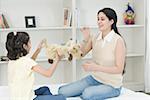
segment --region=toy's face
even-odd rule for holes
[[[72,56],[78,59],[80,59],[83,55],[82,50],[81,52],[80,46],[76,44],[77,45],[73,45],[69,51],[71,55],[72,53]]]
[[[127,15],[132,16],[133,14],[133,13],[130,9],[128,12],[127,10]]]

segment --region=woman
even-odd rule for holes
[[[84,55],[85,55],[91,50],[92,50],[92,54],[93,56],[92,61],[89,61],[83,64],[83,67],[85,71],[91,72],[91,75],[88,76],[76,82],[63,86],[59,88],[59,94],[62,94],[67,97],[78,96],[85,100],[102,100],[108,98],[119,96],[121,90],[123,77],[125,61],[126,50],[125,43],[123,39],[119,33],[117,28],[116,25],[117,21],[117,17],[116,13],[113,9],[109,8],[105,8],[100,10],[99,10],[97,14],[97,19],[98,25],[100,32],[95,36],[90,36],[90,32],[89,28],[84,27],[86,28],[81,29],[82,34],[83,32],[84,38],[82,48]]]

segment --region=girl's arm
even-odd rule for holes
[[[34,71],[41,74],[42,75],[47,77],[51,77],[53,74],[56,68],[59,61],[57,60],[47,69],[45,69],[38,65],[37,66],[33,66],[32,69]]]
[[[44,69],[44,68],[38,65],[32,67],[32,70],[36,72],[41,74],[42,75],[47,77],[51,77],[56,69],[57,66],[59,62],[61,57],[57,54],[56,56],[56,60],[54,62],[48,69]]]
[[[41,48],[37,48],[35,52],[34,53],[31,58],[34,60],[36,60],[37,57],[41,50]]]
[[[42,48],[44,41],[43,39],[39,44],[36,50],[32,56],[31,58],[34,60],[36,60],[36,59]]]

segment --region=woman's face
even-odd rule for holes
[[[111,29],[112,23],[113,25],[113,20],[109,20],[107,16],[102,12],[100,12],[97,17],[97,20],[98,26],[100,30],[101,31],[105,31],[109,29]]]

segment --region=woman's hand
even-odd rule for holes
[[[85,71],[97,71],[96,68],[97,68],[97,64],[92,61],[88,61],[86,62],[82,65]]]
[[[84,27],[80,29],[83,34],[85,42],[86,40],[87,42],[90,37],[90,31],[89,27]]]

